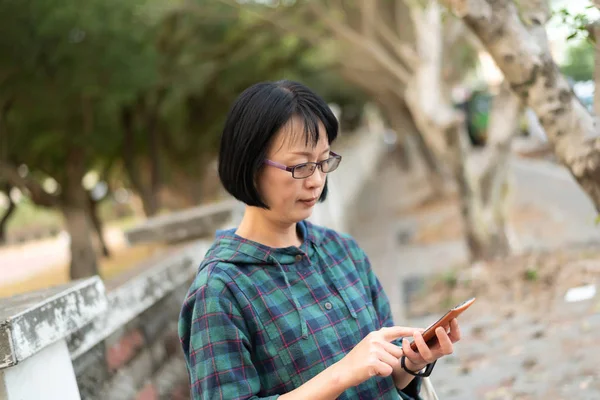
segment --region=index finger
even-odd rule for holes
[[[397,339],[408,336],[413,336],[414,332],[421,332],[424,330],[420,328],[405,327],[397,326],[392,327],[385,327],[380,330],[382,332],[383,336],[386,341],[390,342]]]

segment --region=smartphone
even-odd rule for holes
[[[435,331],[438,327],[442,327],[448,331],[451,321],[456,318],[461,314],[473,304],[476,298],[474,297],[459,304],[451,309],[438,320],[429,326],[422,334],[425,341],[428,346],[435,344],[437,341],[437,336]],[[413,339],[410,346],[413,351],[418,352],[418,349],[416,344]]]

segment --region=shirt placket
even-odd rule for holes
[[[320,283],[329,294],[327,300],[323,301],[321,305],[324,312],[330,314],[330,318],[335,322],[336,335],[338,336],[342,349],[346,352],[350,351],[356,343],[356,333],[354,327],[354,319],[347,305],[338,289],[331,279],[331,275],[324,270],[325,266],[320,258],[318,258],[314,267]]]
[[[317,302],[319,311],[314,307],[310,307],[313,320],[315,318],[313,313],[318,312],[328,320],[331,326],[327,327],[325,331],[320,331],[316,333],[316,339],[319,346],[326,346],[332,354],[340,352],[343,348],[347,347],[347,337],[349,330],[346,325],[351,317],[345,313],[346,307],[344,302],[335,289],[334,285],[330,281],[327,275],[323,273],[322,268],[313,260],[305,254],[298,254],[296,260],[296,266],[299,274],[303,281],[303,289],[308,301],[313,303]],[[306,316],[311,319],[311,314]],[[334,362],[329,359],[329,363]],[[317,288],[322,290],[315,290]]]

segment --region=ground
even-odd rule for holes
[[[0,298],[43,288],[54,285],[65,283],[69,281],[69,243],[63,234],[59,236],[33,242],[0,247]],[[155,244],[127,246],[121,228],[108,226],[105,233],[107,242],[112,253],[110,258],[99,257],[100,274],[104,279],[109,280],[135,267],[145,260],[167,250],[166,246]]]
[[[454,270],[450,273],[430,277],[422,291],[414,295],[409,304],[408,313],[415,321],[429,322],[431,315],[441,315],[451,306],[473,296],[477,298],[476,302],[460,319],[465,335],[455,355],[441,365],[437,386],[443,399],[542,399],[551,397],[557,399],[600,399],[600,370],[597,365],[600,348],[597,331],[600,327],[600,298],[576,302],[566,302],[565,295],[570,288],[593,284],[600,285],[600,247],[584,247],[572,249],[532,253]]]
[[[577,187],[561,169],[542,162],[515,159],[512,163],[514,185],[510,218],[514,255],[505,259],[472,265],[468,263],[456,199],[452,197],[419,205],[427,195],[419,178],[401,175],[394,164],[385,162],[378,175],[357,201],[357,219],[351,231],[368,254],[391,302],[396,324],[426,327],[450,307],[474,295],[477,301],[460,319],[463,336],[454,353],[437,364],[431,379],[440,397],[445,400],[514,399],[600,399],[600,369],[597,365],[600,349],[597,331],[600,326],[600,296],[577,302],[567,302],[564,297],[570,287],[600,283],[600,248],[593,207]],[[384,185],[380,182],[395,182]]]

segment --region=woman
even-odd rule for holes
[[[338,123],[325,101],[300,83],[280,81],[255,84],[243,92],[230,110],[222,136],[219,161],[219,174],[226,191],[247,205],[238,229],[220,231],[201,265],[184,303],[180,316],[179,331],[189,373],[192,397],[196,399],[400,399],[418,399],[421,378],[414,376],[439,358],[452,352],[453,345],[461,336],[455,319],[448,335],[442,328],[437,333],[439,344],[428,348],[421,335],[421,329],[394,326],[388,300],[365,254],[351,237],[307,222],[316,203],[327,197],[327,174],[335,171],[342,159],[330,147],[338,133]],[[412,336],[418,346],[418,353],[411,350],[407,336]]]

